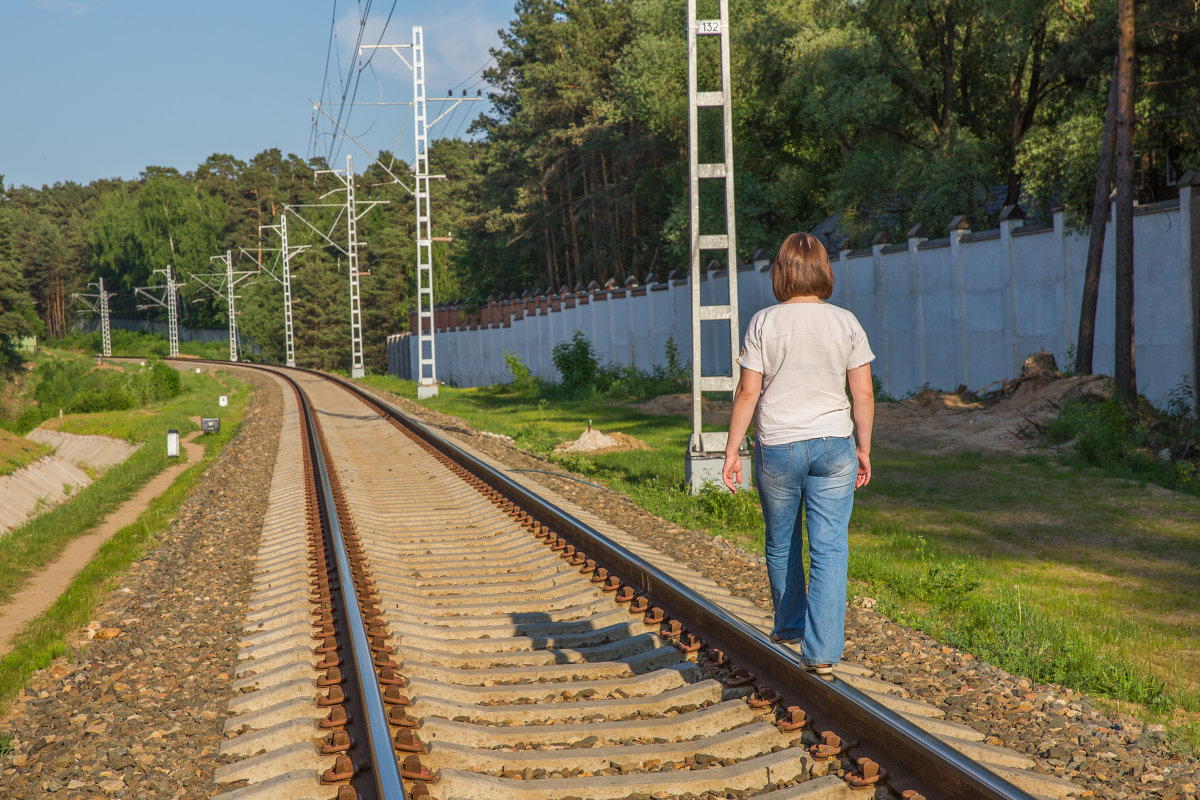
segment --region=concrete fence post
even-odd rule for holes
[[[889,356],[890,340],[888,313],[888,289],[882,249],[892,243],[890,235],[884,231],[879,233],[873,238],[871,244],[873,276],[873,306],[880,341],[877,345],[882,364],[880,379],[885,386],[891,386],[891,360]]]
[[[912,288],[914,296],[914,333],[918,350],[918,382],[923,385],[928,382],[924,300],[923,295],[924,291],[923,286],[919,245],[930,237],[924,225],[918,223],[907,232],[906,237],[908,248],[909,264],[912,276]]]
[[[1009,375],[1019,375],[1023,362],[1019,348],[1019,306],[1017,290],[1016,267],[1014,260],[1012,230],[1023,221],[1025,215],[1018,205],[1005,205],[1000,212],[999,222],[1001,246],[1007,272],[1007,286],[1004,296],[1004,320],[1005,334],[1010,352],[1011,368]]]
[[[971,231],[971,224],[965,215],[957,215],[952,219],[947,227],[951,254],[950,258],[953,275],[953,286],[955,301],[955,313],[958,332],[958,347],[960,358],[960,382],[969,386],[970,378],[967,329],[965,266],[963,262],[960,239]]]
[[[1191,309],[1191,347],[1192,391],[1194,408],[1200,407],[1200,175],[1195,171],[1187,171],[1179,182],[1179,200],[1181,224],[1181,250],[1184,266],[1190,275]]]
[[[1052,211],[1054,257],[1061,268],[1057,301],[1060,310],[1058,340],[1064,343],[1074,342],[1078,331],[1079,309],[1080,298],[1072,289],[1071,265],[1066,242],[1065,211],[1061,206],[1056,206]],[[1073,369],[1073,363],[1069,368]]]

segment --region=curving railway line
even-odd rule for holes
[[[983,733],[939,719],[940,714],[854,664],[843,664],[830,679],[805,673],[797,654],[766,639],[769,619],[761,610],[690,570],[466,448],[435,434],[359,387],[314,372],[270,370],[286,387],[284,420],[221,759],[216,778],[226,800],[277,798],[521,800],[655,798],[995,798],[1065,797],[1079,790],[1067,781],[1030,771],[1034,763],[1020,754],[982,743]]]

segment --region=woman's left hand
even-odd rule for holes
[[[871,467],[869,454],[859,450],[857,454],[858,467],[855,485],[856,490],[864,487],[871,481]]]
[[[722,472],[722,478],[725,485],[732,493],[737,494],[737,484],[742,484],[742,464],[740,456],[736,453],[730,455],[727,452]]]

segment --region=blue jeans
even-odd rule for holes
[[[765,522],[765,554],[774,610],[774,634],[784,639],[800,639],[802,657],[810,664],[838,663],[843,652],[848,560],[847,528],[852,512],[857,465],[854,438],[827,437],[776,445],[756,445],[754,461],[754,474]],[[806,585],[803,563],[803,523],[806,517],[809,542],[810,574]]]

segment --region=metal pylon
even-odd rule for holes
[[[169,263],[165,269],[167,284],[167,297],[169,344],[169,354],[172,358],[179,356],[179,336],[177,288],[174,278],[172,267]]]
[[[236,303],[237,296],[235,290],[238,283],[256,273],[247,271],[233,271],[232,251],[227,251],[224,255],[210,256],[210,262],[220,262],[225,268],[223,272],[200,274],[195,272],[190,276],[219,297],[226,299],[229,320],[230,358],[231,362],[238,362],[238,349],[237,345],[238,333]]]
[[[362,324],[360,306],[360,286],[358,266],[357,218],[355,203],[354,174],[351,155],[347,153],[346,182],[346,195],[348,238],[347,252],[350,284],[350,312],[352,357],[351,378],[361,378],[365,376],[363,352]]]
[[[165,275],[166,287],[155,287],[151,286],[135,288],[135,298],[141,298],[142,302],[137,303],[137,309],[144,309],[154,307],[166,308],[168,312],[169,356],[173,358],[179,355],[179,336],[177,294],[178,287],[175,282],[172,267],[168,264],[164,269],[154,270],[151,275]],[[159,290],[164,293],[158,295]]]
[[[431,211],[430,207],[428,145],[423,29],[416,25],[413,29],[413,58],[415,149],[414,164],[417,248],[418,398],[422,399],[437,396],[436,359],[434,336]]]
[[[343,182],[346,196],[344,203],[322,203],[286,205],[284,210],[291,213],[332,247],[347,257],[349,268],[351,311],[351,376],[357,378],[364,377],[363,340],[359,289],[361,276],[371,274],[359,271],[357,222],[375,206],[387,202],[374,200],[357,201],[355,193],[352,158],[348,153],[346,170],[317,170],[314,175],[331,174]],[[327,230],[322,230],[305,218],[299,210],[305,208],[337,208],[339,211]],[[334,230],[339,226],[343,215],[347,222],[347,238],[345,246],[333,238]],[[319,199],[323,200],[343,190],[339,188],[321,195]],[[292,247],[292,252],[299,252],[299,248]],[[287,294],[290,296],[290,282]]]
[[[689,187],[691,240],[690,265],[692,340],[692,432],[687,453],[686,470],[690,492],[697,493],[707,483],[721,484],[720,473],[727,441],[727,432],[702,432],[702,391],[734,392],[740,372],[737,362],[739,342],[733,143],[731,100],[728,0],[719,0],[719,19],[697,20],[696,0],[688,0]],[[732,372],[730,376],[702,374],[702,321],[719,320],[727,322]],[[701,304],[702,252],[725,250],[729,295],[727,303]],[[707,163],[699,162],[699,111],[702,107],[722,109],[723,161]],[[700,180],[723,181],[725,198],[724,233],[702,234],[700,198]],[[698,88],[698,47],[700,37],[717,39],[720,50],[720,88],[703,91]]]
[[[292,306],[290,274],[290,263],[291,251],[289,250],[286,212],[280,216],[280,232],[282,243],[281,257],[282,261],[282,283],[284,299],[285,340],[286,356],[286,367],[296,367],[294,344]]]
[[[110,295],[105,291],[103,278],[99,278],[99,300],[101,312],[102,342],[102,352],[105,357],[111,357],[111,331],[109,305],[108,301]]]
[[[73,293],[72,297],[77,302],[82,303],[83,307],[78,311],[97,313],[101,319],[102,343],[102,357],[111,357],[111,333],[108,298],[116,295],[105,292],[103,278],[99,278],[97,283],[89,283],[87,288],[96,290],[96,294],[80,293]]]
[[[226,284],[229,288],[227,295],[230,347],[230,362],[238,362],[236,307],[235,302],[232,254],[228,250],[223,258],[226,265]]]

